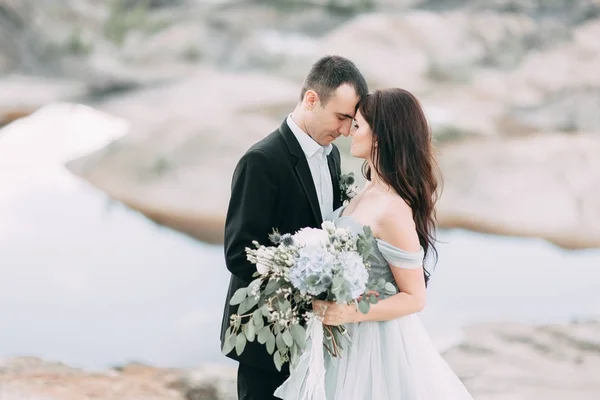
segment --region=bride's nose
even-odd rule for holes
[[[354,134],[356,130],[355,126],[353,125],[355,124],[352,124],[350,129],[349,132],[349,136],[351,136],[351,138]]]

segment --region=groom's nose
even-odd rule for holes
[[[343,121],[338,132],[342,135],[346,137],[348,137],[350,133],[352,122],[352,120],[351,119],[347,119]]]

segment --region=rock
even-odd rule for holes
[[[186,61],[191,63],[195,63],[205,57],[206,48],[209,46],[210,34],[208,27],[197,22],[184,22],[164,29],[147,38],[140,36],[135,37],[139,40],[128,40],[125,44],[123,51],[127,60],[134,63],[153,64],[165,64],[166,61]]]
[[[444,357],[478,400],[523,399],[534,399],[561,400],[567,398],[582,400],[595,399],[600,389],[600,382],[597,378],[597,372],[600,367],[600,322],[576,322],[566,325],[551,325],[535,326],[513,323],[495,323],[479,324],[467,328],[463,343],[444,353]]]
[[[593,134],[549,134],[508,139],[473,140],[446,145],[440,151],[439,162],[444,178],[444,190],[438,207],[439,226],[450,228],[457,227],[483,232],[519,236],[539,237],[565,248],[574,249],[600,247],[600,227],[597,223],[600,218],[600,160],[597,156],[600,152],[600,138]]]
[[[0,73],[12,72],[19,70],[31,73],[46,71],[55,67],[53,54],[43,31],[40,27],[30,23],[30,19],[38,15],[34,2],[29,0],[24,0],[17,2],[6,2],[0,3]]]
[[[600,20],[592,21],[577,28],[573,32],[573,39],[544,50],[530,52],[516,69],[505,73],[501,71],[499,79],[503,82],[506,98],[513,98],[512,105],[526,107],[533,107],[538,106],[562,94],[584,89],[600,87],[600,75],[597,71],[596,65],[600,65],[600,46],[597,39],[600,34]]]
[[[461,7],[473,10],[492,10],[498,12],[521,13],[536,18],[553,18],[559,20],[562,24],[569,25],[577,24],[599,16],[600,14],[600,3],[596,0],[484,0],[456,0],[452,1],[438,0],[428,0],[422,6],[427,9],[440,10],[451,8]]]
[[[523,130],[543,132],[554,132],[558,131],[565,132],[600,132],[600,116],[597,112],[600,108],[600,87],[560,91],[548,97],[543,104],[533,107],[526,107],[516,108],[511,114],[513,124],[521,124]]]
[[[237,374],[235,369],[218,365],[213,366],[205,366],[188,371],[179,381],[177,387],[183,393],[186,400],[233,400],[237,399],[237,389],[236,385],[237,379]]]
[[[317,56],[327,53],[343,54],[353,60],[367,78],[371,90],[388,87],[402,87],[409,90],[422,100],[436,136],[445,140],[476,135],[491,136],[502,134],[505,126],[498,124],[515,100],[511,97],[520,88],[506,85],[506,75],[526,58],[533,48],[543,49],[557,41],[566,40],[568,33],[566,27],[546,21],[539,21],[520,14],[457,10],[439,13],[418,10],[397,14],[376,13],[363,15],[336,29],[321,40],[313,52],[291,58],[283,71],[299,80]]]
[[[4,77],[0,77],[0,126],[5,125],[15,120],[31,114],[46,104],[54,102],[71,101],[82,97],[86,93],[86,89],[84,85],[75,81],[18,75],[9,75]]]
[[[473,67],[482,64],[502,67],[515,65],[527,51],[527,43],[538,36],[537,26],[533,20],[521,15],[484,12],[472,13],[461,11],[438,13],[423,11],[411,11],[400,14],[364,14],[326,35],[310,58],[311,60],[322,54],[333,53],[341,54],[355,61],[374,88],[398,86],[414,90],[426,89],[425,84],[429,80],[439,82],[455,81],[460,82],[468,80]],[[303,64],[302,71],[307,69]]]
[[[288,81],[254,74],[226,74],[203,68],[194,76],[170,85],[139,91],[114,100],[96,104],[97,108],[131,122],[131,134],[101,151],[70,163],[69,168],[112,197],[141,212],[155,221],[179,230],[201,240],[220,243],[223,235],[223,223],[229,198],[231,177],[235,166],[242,154],[255,142],[277,128],[296,104],[300,89]]]
[[[120,0],[123,6],[127,9],[138,7],[158,8],[167,7],[180,6],[188,2],[186,0]]]
[[[549,400],[575,399],[580,400],[595,400],[600,389],[597,372],[600,367],[600,322],[582,321],[567,324],[535,325],[510,322],[503,323],[495,322],[477,324],[467,327],[462,342],[442,354],[444,358],[465,384],[475,399],[482,400],[517,400],[542,398]],[[133,363],[109,371],[85,371],[33,357],[16,357],[2,362],[0,366],[12,365],[12,368],[0,368],[0,398],[8,400],[34,399],[39,400],[115,400],[132,399],[171,400],[236,400],[236,368],[222,365],[206,365],[191,369],[161,368]]]
[[[23,356],[21,357],[16,357],[3,360],[0,360],[0,375],[7,374],[52,374],[75,375],[83,373],[83,371],[75,368],[70,367],[60,362],[54,362],[31,356]]]
[[[30,357],[16,357],[3,362],[10,367],[0,369],[0,398],[10,400],[32,399],[49,400],[113,400],[128,399],[183,400],[182,395],[175,389],[167,387],[167,383],[174,378],[164,379],[168,376],[175,376],[179,373],[175,370],[146,367],[144,373],[132,373],[128,369],[123,373],[118,373],[114,371],[86,371]]]

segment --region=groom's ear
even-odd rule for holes
[[[307,90],[304,97],[304,101],[308,109],[311,110],[315,107],[319,100],[318,95],[314,90]]]

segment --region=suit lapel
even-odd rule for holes
[[[332,151],[327,158],[330,173],[332,182],[333,196],[333,210],[335,211],[341,204],[341,195],[339,185],[339,181],[340,177],[337,174],[338,167],[336,158]]]
[[[300,145],[285,120],[280,127],[280,131],[287,145],[290,152],[295,158],[296,162],[295,167],[295,172],[300,182],[310,204],[311,209],[318,226],[323,222],[322,218],[315,186],[306,157]]]

